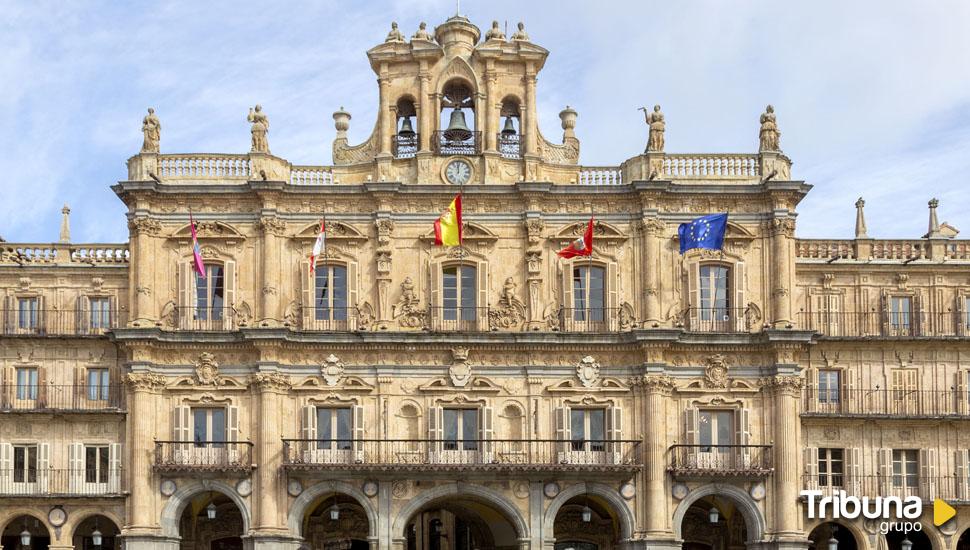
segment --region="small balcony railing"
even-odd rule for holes
[[[443,307],[439,306],[429,308],[430,321],[429,326],[432,331],[449,332],[484,332],[489,330],[489,308],[485,306],[478,307],[474,306],[465,306]]]
[[[0,385],[0,411],[31,412],[48,412],[52,411],[73,412],[122,412],[124,408],[124,387],[119,384],[97,385],[54,385],[39,383],[35,384],[14,384]]]
[[[824,473],[802,476],[802,486],[804,490],[821,492],[821,497],[834,496],[843,490],[848,496],[867,497],[902,497],[917,496],[930,503],[937,498],[950,502],[970,503],[970,477],[951,475],[938,476],[906,475],[850,475],[843,472],[837,473]]]
[[[966,390],[960,391],[956,389],[938,390],[885,389],[879,388],[871,389],[821,388],[810,386],[803,390],[803,416],[850,417],[924,418],[947,417],[970,417],[970,396]]]
[[[125,310],[101,310],[19,309],[2,309],[3,326],[2,331],[5,336],[98,336],[127,323],[129,313]]]
[[[435,131],[433,141],[435,149],[435,153],[439,155],[477,155],[481,153],[481,132],[472,132],[470,137],[465,140],[456,140],[447,138],[444,131]]]
[[[773,471],[772,450],[771,445],[673,445],[668,450],[668,469],[674,476],[683,477],[731,476],[755,477],[767,475]]]
[[[505,439],[448,440],[444,439],[385,439],[329,440],[283,439],[283,465],[295,470],[374,469],[428,470],[432,471],[480,469],[487,470],[560,471],[631,471],[643,465],[639,440],[580,441]]]
[[[248,471],[254,468],[252,452],[253,442],[223,441],[155,441],[154,468],[159,471],[198,472],[221,471]]]
[[[114,468],[104,471],[93,469],[40,469],[26,468],[0,469],[0,497],[35,497],[39,496],[50,497],[87,497],[98,496],[115,497],[124,495],[124,488],[122,484],[124,477],[120,468]]]
[[[236,311],[232,306],[220,307],[178,306],[176,310],[178,317],[178,325],[181,330],[198,331],[229,331],[234,329]]]
[[[885,311],[876,311],[860,312],[800,311],[796,317],[800,328],[813,330],[829,337],[870,337],[897,338],[970,337],[970,314],[964,312],[948,311],[943,312]]]
[[[303,319],[303,330],[309,331],[330,332],[352,331],[357,330],[358,326],[359,313],[356,307],[343,307],[339,308],[331,307],[317,307],[311,306],[305,310],[306,314]]]
[[[524,136],[520,134],[505,134],[499,133],[497,136],[497,142],[498,150],[503,158],[512,159],[520,159],[522,156],[522,145],[524,142]]]
[[[633,328],[632,319],[621,322],[621,308],[561,308],[559,312],[559,329],[564,332],[578,332],[599,333],[616,332]],[[622,324],[626,328],[621,328]]]
[[[416,157],[415,156],[418,151],[420,140],[420,134],[406,135],[395,134],[392,138],[392,152],[394,157],[403,159]]]
[[[686,311],[685,324],[685,329],[691,332],[724,333],[743,333],[755,328],[755,319],[751,316],[752,312],[749,308],[729,308],[713,307],[709,308],[691,307]]]

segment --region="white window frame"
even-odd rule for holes
[[[313,276],[313,286],[314,290],[313,301],[313,320],[317,322],[344,322],[348,320],[350,307],[349,300],[349,270],[347,266],[340,264],[329,264],[325,265],[317,264]],[[341,289],[335,288],[336,274],[339,270],[343,272],[343,282],[342,297],[337,291]],[[326,284],[324,289],[320,289],[319,283],[321,279],[325,280]],[[342,306],[335,305],[335,298],[343,302]],[[326,292],[326,302],[320,290]]]
[[[907,490],[918,491],[920,484],[919,452],[915,449],[892,449],[892,487],[896,490]]]
[[[698,267],[698,306],[697,319],[701,325],[700,330],[719,332],[732,330],[734,326],[732,321],[735,317],[732,311],[733,296],[732,298],[734,273],[732,266],[721,263],[701,263]],[[723,298],[719,298],[718,294],[722,289],[720,285],[723,281]],[[718,275],[723,272],[723,277]]]
[[[607,315],[607,268],[602,265],[592,264],[592,265],[575,262],[571,268],[572,275],[570,279],[572,286],[572,315],[569,316],[571,321],[581,323],[602,323],[606,321]],[[591,299],[595,297],[591,282],[597,279],[591,275],[596,273],[600,275],[599,280],[601,284],[599,290],[599,307],[591,307]],[[578,294],[577,290],[581,291],[582,295]]]
[[[193,297],[192,320],[197,321],[219,323],[228,318],[227,310],[230,305],[227,300],[227,286],[225,265],[219,263],[205,264],[206,278],[202,279],[197,272],[193,271]],[[215,273],[218,269],[222,290],[222,305],[218,307],[213,306],[215,294],[215,286],[212,281]],[[201,305],[199,300],[200,290],[199,286],[203,281],[205,285],[205,304]]]
[[[15,391],[14,395],[16,401],[35,401],[39,399],[40,387],[40,369],[35,366],[15,367]]]
[[[86,374],[86,387],[85,398],[89,401],[108,401],[110,398],[110,369],[104,368],[88,368]]]
[[[846,456],[845,449],[839,448],[823,448],[819,447],[817,451],[818,481],[819,486],[829,488],[840,488],[845,487],[846,483]],[[835,471],[837,466],[839,471]]]
[[[88,304],[89,308],[88,315],[89,329],[94,332],[100,332],[111,328],[113,313],[111,309],[111,298],[106,296],[93,296],[88,298]]]
[[[40,304],[41,299],[37,296],[23,296],[15,298],[17,307],[16,313],[17,317],[16,324],[18,332],[25,333],[29,333],[34,332],[40,329],[40,321],[41,317]],[[30,305],[26,309],[24,305]]]
[[[892,335],[899,335],[908,336],[914,333],[914,301],[913,296],[907,295],[890,295],[888,298],[889,303],[888,312],[889,317],[888,321],[888,325]],[[900,307],[905,304],[905,308]]]
[[[453,324],[459,327],[467,323],[477,326],[479,316],[477,299],[479,290],[478,286],[479,266],[465,263],[442,265],[441,270],[441,321],[447,325]],[[453,271],[455,284],[454,288],[449,288],[447,274]],[[471,271],[470,282],[466,280],[467,269]],[[448,305],[449,301],[453,301],[455,305]],[[453,296],[449,297],[449,292],[453,292]]]
[[[608,409],[604,407],[571,407],[570,412],[570,422],[571,450],[575,452],[581,451],[586,452],[605,452],[608,444],[607,421]],[[602,434],[601,439],[593,440],[588,436],[592,434],[594,424],[600,424],[598,421],[594,421],[593,416],[594,412],[600,414],[602,423],[599,427]],[[582,415],[581,435],[584,437],[577,438],[577,431],[576,416],[577,412]]]
[[[841,401],[842,383],[842,369],[819,369],[818,372],[817,402],[823,405],[838,406]],[[834,376],[834,389],[832,385]]]

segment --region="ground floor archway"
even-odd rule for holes
[[[761,541],[765,531],[764,517],[757,504],[746,491],[735,486],[727,484],[710,484],[692,489],[676,508],[673,519],[675,534],[682,541],[684,550],[732,550],[745,548],[747,543]]]
[[[838,550],[857,550],[859,547],[859,543],[849,528],[834,522],[825,522],[815,527],[811,532],[809,536],[809,550],[828,550],[830,541],[834,538],[837,543]]]
[[[370,548],[369,535],[371,530],[367,511],[355,498],[335,492],[321,495],[308,505],[301,526],[301,532],[304,542],[300,547],[308,550],[366,550]]]
[[[499,494],[483,487],[457,484],[435,488],[412,499],[400,513],[393,525],[399,536],[403,537],[405,550],[492,550],[498,548],[518,548],[520,540],[528,537],[525,521],[515,507]]]
[[[609,502],[595,494],[583,494],[571,498],[562,504],[557,512],[553,525],[553,533],[555,540],[554,550],[611,550],[620,546],[620,518]]]
[[[970,550],[970,528],[967,528],[962,534],[958,540],[956,550]]]
[[[32,550],[48,550],[51,543],[50,533],[43,521],[36,517],[29,515],[23,515],[12,518],[4,527],[0,539],[0,547],[4,550],[19,550],[26,547]],[[25,540],[28,544],[24,545]]]
[[[112,519],[100,514],[96,514],[86,518],[75,527],[72,536],[72,544],[76,550],[118,550],[122,548],[119,528]]]
[[[897,531],[890,531],[885,535],[886,545],[888,550],[902,550],[903,542],[908,539],[912,544],[913,550],[933,550],[935,548],[926,533],[922,531],[911,531],[907,532]]]
[[[180,550],[243,550],[242,537],[246,535],[243,513],[235,502],[221,492],[204,492],[195,495],[186,503],[179,521]]]

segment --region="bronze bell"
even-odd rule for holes
[[[451,112],[450,122],[448,128],[443,132],[443,136],[450,141],[465,141],[472,137],[472,132],[467,126],[464,115],[460,108],[456,108]]]
[[[511,117],[512,116],[507,116],[505,122],[503,130],[501,132],[502,136],[514,136],[516,133]]]
[[[403,117],[400,129],[398,135],[403,138],[413,138],[415,135],[409,116]]]

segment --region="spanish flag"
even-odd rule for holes
[[[435,245],[452,247],[461,245],[462,241],[462,217],[461,194],[457,194],[447,210],[443,212],[439,219],[434,222],[435,240]]]

